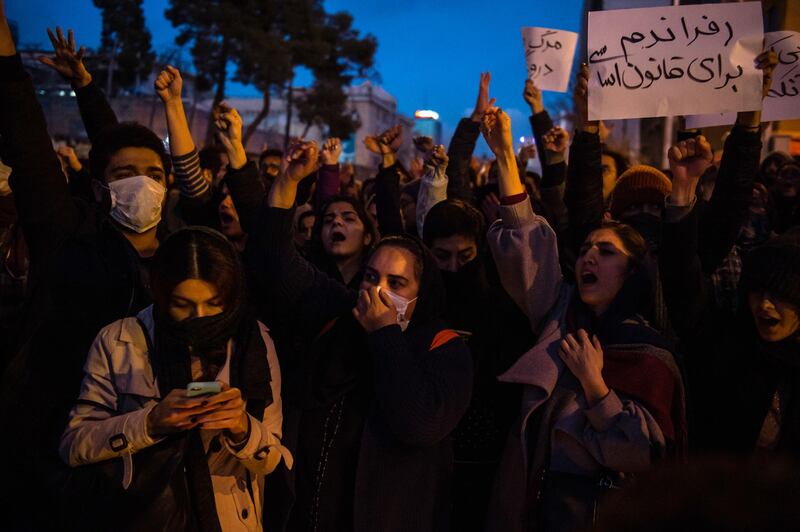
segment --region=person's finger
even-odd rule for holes
[[[75,40],[74,37],[74,33],[72,29],[68,29],[68,46],[70,51],[74,52],[76,48]]]
[[[579,343],[576,339],[571,333],[566,336],[566,340],[571,349],[576,350],[580,347]]]
[[[54,49],[58,49],[58,45],[56,37],[52,30],[48,27],[47,30],[48,37]]]
[[[237,419],[242,416],[243,408],[232,408],[228,409],[219,409],[196,417],[196,422],[200,424],[205,424],[211,422],[219,422],[229,420]]]
[[[86,47],[85,46],[81,46],[75,57],[78,62],[82,62],[84,56],[86,51]]]
[[[237,388],[228,388],[228,389],[212,396],[208,397],[208,405],[216,405],[230,401],[241,399],[241,391]]]
[[[580,345],[585,348],[591,345],[591,342],[587,333],[585,329],[580,329],[577,334],[579,341]]]
[[[65,48],[66,46],[66,41],[63,32],[61,28],[57,26],[56,31],[57,36],[60,49],[61,48]]]
[[[39,58],[38,56],[38,61],[50,67],[56,68],[54,67],[58,66],[56,64],[50,57],[46,56],[40,56]]]
[[[380,301],[388,308],[396,311],[397,310],[394,303],[384,289],[378,293]]]
[[[596,335],[593,335],[592,340],[592,344],[595,350],[601,353],[602,349],[599,339]]]
[[[175,67],[171,65],[166,65],[166,70],[176,78],[180,76],[180,74],[179,70]]]

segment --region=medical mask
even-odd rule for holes
[[[377,288],[379,293],[382,291],[390,298],[397,312],[397,321],[403,331],[406,330],[410,322],[406,318],[406,313],[409,305],[417,299],[416,297],[411,300],[405,298],[388,290],[382,290],[380,286]]]
[[[142,233],[154,227],[160,222],[163,199],[166,193],[165,187],[150,177],[140,175],[116,180],[105,186],[110,190],[111,202],[111,209],[109,213],[110,217],[123,226],[137,233]]]

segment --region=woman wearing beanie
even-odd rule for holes
[[[697,182],[711,160],[710,150],[691,140],[677,144],[669,153],[674,178],[672,194],[667,203],[660,267],[670,317],[681,339],[686,352],[686,364],[692,404],[692,445],[698,449],[718,451],[784,453],[800,458],[800,230],[796,229],[753,249],[744,257],[739,302],[736,314],[713,307],[713,290],[701,267],[698,252],[698,215],[695,194]]]
[[[537,343],[498,378],[503,382],[523,384],[521,411],[509,435],[495,485],[488,520],[488,530],[517,531],[529,530],[564,531],[583,529],[596,519],[597,505],[606,489],[623,485],[630,474],[650,470],[658,460],[681,453],[686,439],[682,381],[668,343],[639,316],[648,305],[650,283],[641,263],[646,253],[645,241],[632,227],[611,221],[586,237],[575,265],[577,287],[566,281],[560,268],[555,234],[545,220],[533,213],[513,162],[510,119],[496,108],[485,115],[484,138],[499,160],[502,220],[490,228],[488,238],[505,289],[528,316],[532,330],[539,335]]]
[[[67,496],[82,498],[70,508],[88,529],[147,530],[262,531],[264,478],[276,468],[282,457],[291,468],[293,459],[282,444],[281,377],[275,350],[266,328],[247,313],[243,272],[235,248],[223,235],[207,228],[191,227],[174,232],[157,250],[150,270],[154,304],[133,317],[116,321],[99,332],[86,360],[84,381],[60,443],[61,456],[72,468]],[[192,396],[191,382],[206,383],[208,395]]]

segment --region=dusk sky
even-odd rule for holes
[[[531,136],[526,121],[526,105],[521,96],[526,72],[519,27],[534,25],[575,31],[579,30],[582,0],[493,0],[430,1],[409,0],[329,0],[324,3],[328,11],[347,10],[354,16],[356,28],[377,36],[376,66],[381,85],[397,98],[400,111],[411,116],[415,109],[428,108],[440,113],[446,132],[451,132],[460,118],[470,111],[475,101],[479,72],[487,69],[492,72],[491,96],[497,98],[499,104],[508,110],[514,122],[515,136]],[[21,44],[49,46],[45,28],[59,25],[75,29],[77,42],[94,48],[99,42],[101,27],[100,12],[90,0],[6,0],[7,16],[19,25]],[[169,0],[144,0],[146,24],[153,35],[153,47],[157,52],[174,45],[175,30],[163,14]],[[254,90],[233,84],[228,92],[230,96],[255,95]]]

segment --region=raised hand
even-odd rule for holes
[[[477,99],[471,118],[474,122],[481,122],[484,114],[488,110],[495,104],[496,100],[495,98],[489,99],[489,86],[491,79],[491,75],[488,71],[480,74],[479,89]]]
[[[568,334],[561,343],[559,354],[567,367],[582,385],[588,402],[592,404],[600,400],[609,392],[602,376],[602,370],[604,361],[602,347],[596,335],[590,339],[585,329],[580,329],[576,335]]]
[[[178,69],[168,64],[158,75],[154,82],[154,88],[161,101],[165,104],[181,99],[182,89],[182,79]]]
[[[588,90],[589,72],[588,65],[582,64],[576,78],[576,81],[573,92],[573,104],[576,116],[577,126],[581,128],[587,125],[594,125],[594,123],[589,123],[588,118]]]
[[[673,186],[670,201],[677,206],[686,206],[690,205],[695,196],[696,187],[700,178],[712,163],[713,159],[712,148],[703,135],[680,142],[670,148],[668,152],[668,158],[673,177]]]
[[[65,162],[69,168],[76,172],[82,170],[82,165],[74,149],[70,146],[63,145],[65,146],[60,146],[55,150],[61,160]]]
[[[323,165],[337,165],[342,152],[341,142],[339,138],[332,137],[325,141],[320,152],[320,157]]]
[[[402,145],[403,139],[403,125],[396,125],[376,136],[369,136],[365,137],[364,142],[365,147],[372,152],[381,155],[396,153]]]
[[[518,156],[520,163],[520,167],[523,168],[527,165],[528,162],[536,157],[536,148],[534,144],[526,144],[521,146],[519,152]]]
[[[242,141],[242,121],[241,117],[236,109],[229,106],[223,102],[219,104],[214,115],[216,117],[215,124],[217,129],[216,136],[224,147],[228,155],[230,168],[237,170],[245,166],[247,162],[247,156]]]
[[[85,53],[85,46],[76,51],[76,46],[73,31],[69,29],[67,38],[65,38],[61,28],[57,26],[55,35],[48,27],[47,32],[54,49],[54,56],[39,56],[38,60],[56,71],[67,80],[70,81],[74,88],[81,88],[87,85],[92,81],[92,77],[87,70],[83,62],[83,57]]]
[[[523,98],[530,105],[532,115],[538,114],[544,110],[543,104],[542,91],[535,84],[532,80],[526,80],[523,92]]]
[[[548,153],[559,154],[563,155],[567,148],[569,143],[569,135],[567,131],[559,126],[555,126],[548,131],[543,137],[544,148]]]
[[[306,177],[316,170],[319,156],[319,149],[316,141],[305,141],[297,139],[292,142],[282,162],[282,175],[291,182],[298,183]]]
[[[449,161],[444,145],[439,145],[435,146],[430,150],[426,156],[425,163],[426,165],[436,167],[446,167]]]
[[[771,86],[774,70],[778,63],[778,56],[774,49],[761,51],[763,52],[755,58],[755,68],[762,71],[763,76],[762,81],[762,97],[767,97]]]
[[[498,158],[502,155],[508,155],[509,151],[513,154],[513,143],[511,135],[511,126],[510,117],[501,109],[497,107],[491,107],[484,115],[481,127],[481,130],[486,141],[491,150]]]
[[[366,332],[370,333],[387,326],[397,324],[397,312],[389,296],[381,291],[376,286],[372,286],[367,290],[360,290],[356,306],[352,311],[355,318],[359,322]]]
[[[426,155],[434,148],[434,142],[431,136],[415,136],[412,140],[417,150]]]

